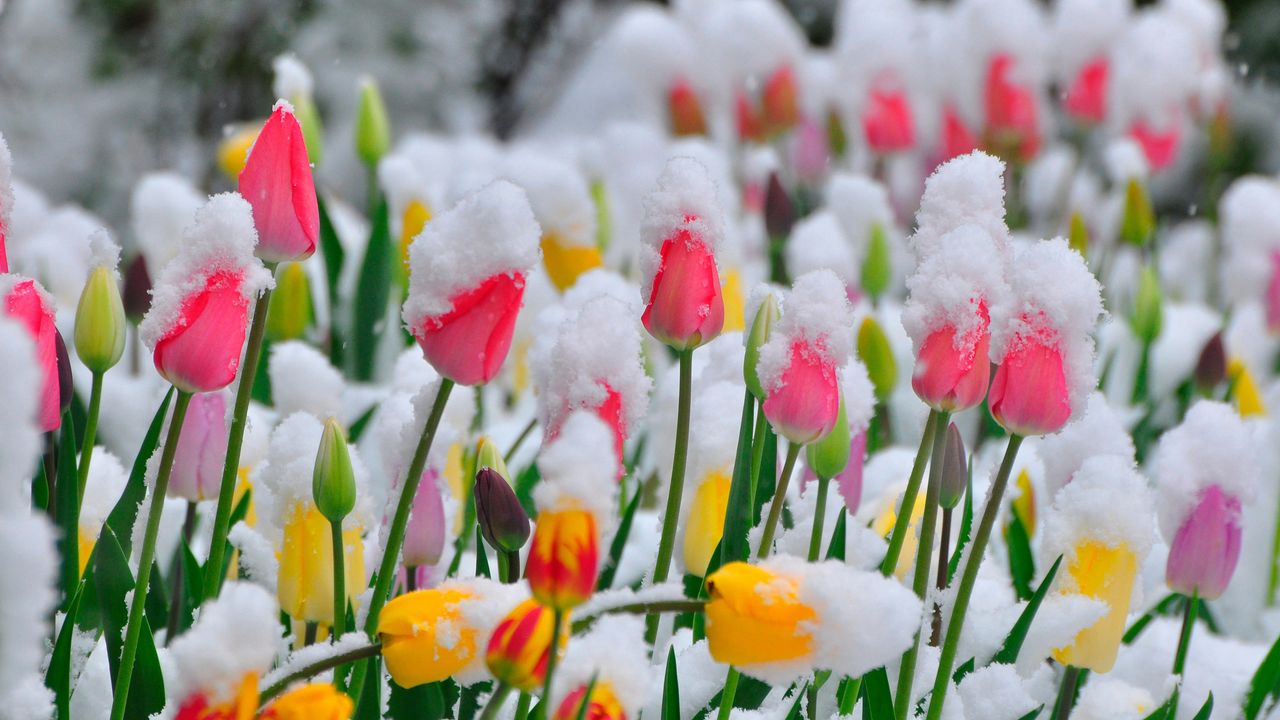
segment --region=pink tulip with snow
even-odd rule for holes
[[[167,491],[171,497],[183,498],[194,502],[218,497],[223,466],[226,457],[228,441],[227,402],[224,394],[220,392],[194,394],[188,407],[175,453],[173,466]]]
[[[237,194],[226,193],[214,196],[196,213],[195,224],[188,229],[179,255],[164,268],[155,282],[151,307],[139,328],[144,343],[152,348],[157,371],[180,390],[191,393],[216,391],[230,384],[237,376],[251,308],[260,292],[272,284],[272,277],[253,254],[257,239],[249,204]]]
[[[540,229],[523,189],[501,179],[463,198],[455,207],[433,219],[410,246],[410,286],[403,308],[403,320],[421,347],[425,358],[443,377],[463,385],[480,385],[494,379],[507,356],[523,297],[526,278],[539,259]]]
[[[254,143],[239,176],[238,188],[240,193],[252,206],[254,223],[259,237],[256,253],[266,263],[304,260],[315,252],[319,229],[318,206],[311,168],[301,127],[289,102],[281,100],[277,103]]]
[[[39,424],[41,430],[47,432],[59,429],[61,422],[60,388],[54,302],[37,281],[17,275],[0,275],[0,297],[3,301],[2,312],[22,325],[33,342],[41,370]]]
[[[1140,143],[1153,170],[1159,171],[1173,164],[1181,149],[1187,110],[1195,94],[1200,62],[1194,33],[1176,18],[1176,12],[1162,5],[1138,14],[1114,47],[1108,103],[1114,112],[1108,123]]]

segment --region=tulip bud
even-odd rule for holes
[[[249,122],[230,128],[217,148],[217,165],[224,174],[233,181],[237,180],[246,163],[247,156],[257,138],[261,126],[255,122]]]
[[[847,136],[838,110],[832,109],[827,114],[827,142],[833,158],[838,159],[843,158],[847,148]]]
[[[1028,469],[1024,468],[1018,472],[1015,484],[1018,494],[1010,503],[1011,511],[1021,523],[1029,538],[1034,534],[1037,519],[1034,488]]]
[[[91,271],[80,298],[75,319],[74,338],[77,353],[84,365],[96,373],[104,372],[114,366],[123,354],[126,329],[126,318],[121,296],[113,272],[105,266],[98,266]]]
[[[171,497],[182,498],[195,502],[218,497],[223,465],[227,454],[228,438],[226,401],[222,393],[197,393],[191,399],[176,448],[167,494]]]
[[[150,306],[150,294],[152,283],[144,255],[138,254],[126,267],[123,278],[123,293],[122,300],[126,315],[130,321],[136,324],[144,317]]]
[[[766,396],[760,381],[757,368],[759,361],[760,348],[768,341],[773,326],[780,316],[777,298],[773,292],[769,292],[764,295],[756,312],[747,340],[744,358],[744,378],[747,387],[756,398],[763,400]]]
[[[719,662],[740,665],[783,662],[803,658],[812,653],[814,641],[813,634],[814,609],[801,603],[798,597],[798,583],[792,578],[779,576],[763,568],[740,562],[735,562],[724,566],[706,578],[706,587],[710,599],[705,608],[707,636],[711,655]],[[762,587],[768,587],[767,595],[758,590]]]
[[[281,266],[276,279],[277,284],[267,311],[266,337],[273,343],[302,338],[313,315],[313,307],[308,277],[300,262],[289,262]]]
[[[609,684],[604,682],[596,682],[589,689],[586,685],[580,686],[566,696],[550,720],[575,720],[582,718],[589,720],[628,720],[625,711]]]
[[[583,510],[542,511],[537,517],[532,546],[526,566],[526,576],[534,597],[549,608],[566,610],[585,602],[594,593],[599,565],[599,534],[595,517],[591,512]]]
[[[477,473],[473,492],[475,497],[477,520],[483,537],[495,549],[510,553],[518,551],[527,541],[530,535],[529,518],[511,487],[497,469],[483,466]]]
[[[891,277],[891,265],[890,248],[884,227],[878,222],[872,224],[869,235],[867,250],[863,262],[860,275],[860,282],[863,290],[874,300],[878,300],[888,287]]]
[[[295,115],[301,127],[308,158],[311,164],[316,167],[320,166],[323,156],[323,128],[320,115],[312,97],[308,94],[296,94],[290,101],[294,108]]]
[[[1213,335],[1205,345],[1202,350],[1195,368],[1194,375],[1197,384],[1204,392],[1217,387],[1226,377],[1227,364],[1225,348],[1221,330]]]
[[[69,363],[59,356],[58,347],[61,338],[56,329],[53,301],[36,281],[13,275],[0,275],[0,312],[16,321],[24,328],[35,347],[36,358],[41,370],[41,384],[38,391],[39,401],[38,419],[41,432],[55,431],[60,427],[65,389],[69,383],[69,374],[64,380],[62,372],[70,373]]]
[[[485,657],[486,664],[495,678],[525,692],[533,691],[543,685],[550,657],[550,648],[555,622],[553,610],[539,604],[534,600],[526,600],[510,612],[498,625],[490,638]],[[563,623],[561,633],[567,635],[568,623]],[[556,645],[562,649],[566,643],[561,642]]]
[[[940,505],[946,509],[954,509],[963,497],[967,487],[968,471],[965,446],[957,426],[953,421],[948,428],[948,435],[944,452],[939,500]]]
[[[359,157],[369,167],[376,167],[377,163],[389,149],[391,133],[385,105],[376,81],[367,77],[360,81],[360,95],[355,127],[356,150]]]
[[[424,472],[413,501],[410,518],[407,524],[402,553],[404,565],[408,567],[435,566],[440,560],[445,546],[446,520],[441,491],[438,484],[438,472],[430,467]]]
[[[818,440],[806,446],[806,463],[821,480],[828,480],[839,475],[850,461],[851,439],[843,393],[841,393],[836,422],[831,431]]]
[[[789,236],[795,221],[795,212],[792,200],[775,172],[770,174],[766,189],[764,207],[764,217],[767,235],[772,239],[784,239]]]
[[[798,90],[795,76],[790,66],[785,65],[776,69],[765,81],[761,94],[761,107],[765,130],[768,135],[776,135],[786,131],[796,124],[799,117]]]
[[[1145,344],[1151,344],[1160,333],[1162,324],[1162,300],[1158,276],[1154,267],[1148,264],[1141,272],[1133,312],[1129,319],[1130,325],[1137,337]]]
[[[677,137],[700,135],[705,135],[707,131],[706,120],[697,94],[689,82],[682,78],[677,78],[670,88],[668,95],[668,110],[672,133]]]
[[[1135,178],[1131,178],[1126,187],[1123,212],[1119,237],[1125,242],[1138,247],[1145,247],[1150,241],[1155,229],[1155,215],[1149,196],[1143,185]]]
[[[1229,395],[1233,401],[1237,412],[1242,418],[1265,416],[1266,412],[1262,397],[1257,384],[1247,366],[1238,358],[1233,360],[1228,364],[1227,374],[1230,379],[1230,386]]]
[[[479,471],[486,468],[496,471],[507,484],[511,485],[511,477],[501,453],[496,446],[488,437],[482,436],[477,444],[476,471],[478,476]]]
[[[868,315],[863,321],[859,329],[856,347],[858,356],[866,366],[875,391],[878,402],[885,402],[892,392],[896,383],[896,362],[886,334],[874,317]]]
[[[1081,212],[1077,210],[1072,212],[1070,219],[1068,238],[1068,246],[1084,257],[1088,258],[1088,248],[1090,240],[1090,234],[1087,225]]]
[[[356,497],[355,479],[344,430],[333,417],[326,420],[317,453],[313,476],[313,495],[317,508],[331,523],[338,524],[354,509]]]
[[[1179,526],[1170,546],[1166,569],[1166,582],[1171,590],[1187,595],[1195,594],[1206,600],[1217,600],[1227,588],[1239,560],[1242,544],[1242,513],[1240,500],[1226,493],[1217,485],[1211,485],[1202,491],[1193,508]]]
[[[340,692],[330,683],[311,683],[288,691],[269,704],[258,717],[262,720],[349,720],[354,710],[353,700],[346,693]]]
[[[683,560],[687,573],[700,577],[704,576],[713,556],[721,543],[731,484],[731,478],[723,472],[713,471],[705,474],[699,483],[689,506],[687,517],[684,527]]]
[[[59,414],[65,413],[70,407],[74,392],[72,369],[67,348],[61,332],[55,329],[56,355],[59,387]]]

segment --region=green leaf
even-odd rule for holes
[[[1050,588],[1062,561],[1062,556],[1058,556],[1033,594],[997,653],[992,659],[992,663],[1009,664],[1016,663],[1022,645],[1037,613]]]
[[[199,605],[203,590],[203,580],[204,570],[194,555],[185,538],[181,543],[182,583],[179,597],[170,599],[171,604],[179,602],[180,612],[178,626],[178,633],[184,632],[191,627],[196,609]]]
[[[536,507],[532,499],[532,490],[540,480],[540,472],[536,463],[532,463],[516,476],[514,486],[517,497],[530,518],[536,518]]]
[[[1172,701],[1172,698],[1171,698],[1158,707],[1151,713],[1142,720],[1167,720]]]
[[[958,684],[961,680],[975,669],[976,659],[971,656],[968,660],[960,664],[953,673],[953,683]]]
[[[153,561],[149,581],[149,590],[146,596],[144,608],[146,618],[152,627],[163,628],[167,627],[170,605],[168,596],[169,588],[159,568],[159,564]]]
[[[643,492],[643,487],[637,487],[637,491],[627,506],[609,549],[609,554],[597,584],[597,590],[609,589],[613,582],[618,566],[632,527],[635,515],[638,509]]]
[[[1029,600],[1032,595],[1031,583],[1035,572],[1034,561],[1027,530],[1018,514],[1013,512],[1005,534],[1009,557],[1010,573],[1018,600]]]
[[[383,676],[381,657],[374,657],[367,661],[369,663],[368,670],[364,678],[364,685],[360,695],[359,703],[352,716],[352,720],[382,720],[381,705],[381,692]]]
[[[960,560],[963,556],[963,552],[970,539],[974,514],[973,501],[972,463],[974,458],[971,453],[962,514],[956,548],[950,559],[948,569],[948,584],[952,581],[959,569]]]
[[[128,621],[128,608],[124,598],[134,590],[134,580],[123,550],[112,529],[105,525],[97,544],[95,573],[99,603],[102,614],[103,634],[107,644],[109,664],[113,680],[118,677],[120,660],[123,648],[123,634]],[[150,625],[144,614],[124,717],[145,718],[159,712],[165,704],[163,677]]]
[[[475,530],[476,559],[475,562],[475,573],[477,577],[491,578],[492,574],[491,572],[484,541],[479,527],[477,526]]]
[[[778,443],[776,435],[769,423],[765,423],[765,437],[754,505],[752,528],[760,523],[763,509],[772,499],[776,488],[778,460]]]
[[[322,195],[317,192],[317,203],[319,214],[319,245],[322,259],[325,268],[330,327],[329,359],[333,367],[344,368],[343,355],[343,343],[335,321],[339,301],[338,294],[340,277],[345,258],[345,252],[327,211],[327,207]]]
[[[36,474],[32,481],[32,505],[34,510],[41,512],[47,512],[49,508],[50,497],[49,486],[43,459],[37,466]]]
[[[74,422],[70,413],[63,412],[57,452],[56,475],[54,490],[55,516],[59,533],[57,544],[60,559],[60,588],[62,595],[61,609],[67,610],[80,583],[79,546],[79,530],[78,523],[80,508]]]
[[[160,434],[175,390],[171,387],[154,416],[134,461],[129,478],[119,499],[107,519],[104,528],[110,528],[120,546],[123,554],[127,556],[131,551],[131,536],[140,505],[144,499],[146,491],[146,465],[159,443]]]
[[[825,558],[829,560],[835,560],[844,561],[846,557],[847,516],[848,517],[847,509],[842,507],[834,526],[829,546]]]
[[[661,720],[680,720],[679,678],[677,672],[677,667],[674,648],[669,648],[667,657],[661,709]]]
[[[1125,644],[1132,644],[1152,621],[1157,616],[1166,616],[1182,612],[1179,601],[1182,596],[1177,593],[1171,593],[1159,601],[1152,609],[1145,613],[1128,628],[1121,641]]]
[[[1210,692],[1205,702],[1193,718],[1192,720],[1209,720],[1212,714],[1214,703],[1212,692]]]
[[[442,682],[429,683],[409,689],[402,688],[396,682],[390,682],[387,718],[391,720],[443,720],[451,707],[446,707]]]
[[[1244,704],[1244,716],[1246,720],[1255,720],[1269,698],[1276,697],[1280,692],[1280,638],[1277,638],[1267,653],[1251,680]]]
[[[753,436],[755,397],[746,389],[740,422],[737,446],[733,468],[722,537],[719,565],[746,560],[749,554],[747,537],[751,522],[751,510],[755,501],[751,496],[751,452]]]
[[[863,679],[863,720],[893,720],[894,716],[893,702],[886,670],[882,666],[866,674]]]
[[[355,379],[368,380],[372,379],[377,352],[388,322],[388,307],[393,283],[392,270],[393,257],[389,226],[389,213],[386,201],[381,199],[373,215],[371,232],[359,273],[353,305],[350,348],[354,349],[351,366]]]
[[[84,595],[85,583],[80,582],[72,595],[63,623],[56,640],[45,679],[45,684],[54,694],[58,720],[71,720],[69,706],[71,693],[70,680],[71,665],[70,660],[74,632],[81,602]]]
[[[374,404],[359,416],[351,425],[348,431],[348,441],[352,444],[357,443],[379,406],[378,404]]]
[[[1035,720],[1040,714],[1044,708],[1043,704],[1034,710],[1019,718],[1019,720]]]

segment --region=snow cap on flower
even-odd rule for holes
[[[453,298],[493,276],[525,274],[538,261],[540,229],[524,191],[508,181],[498,180],[465,197],[451,209],[435,217],[410,247],[410,281],[408,297],[404,303],[403,318],[409,326],[416,327],[424,317],[434,317],[449,312],[453,307]]]
[[[596,211],[586,182],[581,172],[571,164],[551,154],[529,148],[517,149],[506,158],[502,175],[525,191],[534,214],[544,233],[555,236],[557,243],[565,247],[595,247]]]
[[[0,272],[8,272],[8,265],[6,257],[6,237],[10,231],[10,225],[13,212],[14,200],[12,169],[12,158],[3,134],[0,132]]]
[[[927,180],[916,217],[918,227],[909,242],[919,261],[938,252],[947,234],[962,225],[973,224],[985,230],[995,244],[999,255],[1005,256],[1009,241],[1009,231],[1005,223],[1004,190],[1005,164],[995,157],[978,150],[950,160],[937,168]]]
[[[874,388],[870,380],[866,366],[855,357],[840,369],[840,386],[848,424],[851,435],[856,436],[867,429],[874,412],[875,401]]]
[[[474,628],[476,632],[475,658],[468,665],[454,675],[454,680],[463,685],[472,684],[489,678],[484,662],[485,650],[493,631],[509,612],[530,596],[526,583],[507,584],[480,577],[445,582],[440,588],[458,587],[467,591],[469,597],[457,603],[458,620],[452,626],[445,624],[438,625],[435,630],[437,640],[442,646],[458,642],[463,628]]]
[[[1058,492],[1045,521],[1042,552],[1048,563],[1060,554],[1064,555],[1064,566],[1069,564],[1079,543],[1092,540],[1111,547],[1124,545],[1137,556],[1139,567],[1155,541],[1155,517],[1151,494],[1146,481],[1137,471],[1131,459],[1110,455],[1101,455],[1086,460],[1075,473],[1071,483]]]
[[[1194,34],[1169,11],[1157,8],[1138,13],[1115,45],[1112,55],[1112,71],[1109,92],[1109,106],[1115,109],[1113,120],[1117,127],[1128,128],[1133,122],[1144,119],[1162,131],[1178,121],[1177,115],[1196,90],[1199,60]]]
[[[268,366],[274,404],[281,417],[286,417],[296,412],[306,412],[321,420],[339,413],[345,384],[341,375],[329,362],[326,356],[311,346],[299,341],[289,341],[272,345]]]
[[[1089,458],[1102,455],[1116,456],[1132,463],[1135,452],[1132,438],[1102,393],[1094,392],[1089,395],[1084,412],[1056,433],[1043,437],[1037,445],[1038,454],[1043,464],[1045,485],[1050,498],[1070,482],[1075,474]]]
[[[313,504],[313,479],[317,453],[324,427],[320,420],[305,412],[297,412],[285,418],[272,432],[267,458],[257,472],[254,490],[260,529],[264,535],[278,545],[284,529],[296,507],[300,504],[310,508]],[[369,511],[367,494],[368,474],[355,448],[350,448],[350,455],[358,490],[356,510],[344,520],[344,527],[368,526]]]
[[[811,352],[815,352],[823,363],[834,368],[842,367],[851,357],[853,346],[853,310],[847,299],[843,285],[831,270],[819,270],[807,274],[797,279],[783,300],[783,313],[774,328],[770,338],[761,349],[758,370],[761,383],[767,394],[778,388],[791,359],[791,351],[794,344],[801,343]]]
[[[29,333],[16,321],[0,312],[0,366],[5,369],[0,375],[0,406],[5,409],[5,432],[0,433],[0,456],[5,459],[0,465],[0,507],[21,507],[29,502],[30,479],[41,450],[41,432],[38,421],[40,391],[43,380],[41,369],[37,362],[35,345]]]
[[[253,254],[257,239],[249,204],[236,193],[223,193],[212,197],[197,211],[194,224],[186,230],[179,254],[161,270],[154,283],[152,304],[139,328],[143,342],[151,349],[178,326],[185,301],[191,295],[204,289],[209,278],[221,271],[244,275],[239,289],[246,301],[252,302],[262,290],[272,285],[272,277]]]
[[[138,182],[133,191],[130,210],[133,234],[146,261],[148,271],[154,280],[184,244],[184,234],[194,221],[198,210],[204,205],[206,198],[182,175],[167,171],[148,174]]]
[[[176,686],[169,688],[170,697],[180,700],[196,693],[206,693],[213,704],[230,699],[246,673],[264,674],[272,665],[280,645],[279,607],[270,592],[254,583],[232,581],[226,584],[217,598],[203,605],[192,628],[172,641],[170,651],[177,671]]]
[[[616,508],[617,459],[613,451],[613,431],[593,413],[578,411],[571,414],[565,422],[558,437],[540,452],[537,463],[542,479],[534,489],[533,498],[539,511],[584,510],[594,515],[602,537],[606,536]]]
[[[1224,403],[1201,400],[1191,407],[1181,424],[1163,434],[1151,462],[1151,471],[1159,490],[1159,513],[1161,529],[1165,537],[1172,541],[1187,516],[1196,507],[1202,493],[1212,486],[1217,486],[1227,496],[1246,506],[1254,499],[1259,481],[1259,469],[1256,462],[1257,450],[1251,440],[1249,429],[1232,408]]]
[[[657,181],[657,188],[648,195],[644,201],[645,213],[641,229],[642,247],[639,255],[642,298],[648,304],[653,286],[653,280],[661,265],[661,251],[664,241],[682,229],[689,230],[689,242],[700,242],[713,256],[724,240],[726,224],[716,185],[706,167],[692,157],[678,156],[668,161]]]
[[[821,210],[810,215],[795,225],[785,245],[786,267],[791,274],[797,277],[820,269],[832,270],[847,288],[856,288],[858,284],[856,263],[853,252],[834,213],[829,210]]]
[[[644,643],[644,623],[637,616],[609,615],[599,619],[588,632],[572,639],[554,675],[552,693],[557,705],[570,694],[594,681],[597,685],[606,684],[621,705],[627,719],[638,717],[654,680],[653,666],[649,663],[647,647]]]
[[[1237,303],[1260,299],[1266,289],[1273,273],[1273,255],[1280,251],[1280,184],[1275,178],[1257,175],[1248,175],[1235,180],[1223,194],[1219,204],[1221,235],[1228,257],[1222,269],[1223,287]]]
[[[1101,57],[1105,58],[1126,27],[1131,11],[1130,3],[1123,0],[1060,0],[1054,6],[1051,26],[1052,46],[1052,58],[1056,77],[1065,84],[1070,84],[1087,64]]]
[[[273,86],[273,93],[278,98],[291,99],[300,96],[311,96],[313,88],[313,77],[306,65],[294,53],[286,53],[276,57],[272,62],[272,67],[274,75]]]
[[[971,351],[986,320],[997,322],[1008,317],[1011,303],[1010,288],[1005,279],[1005,264],[996,240],[980,225],[966,224],[957,227],[943,235],[935,250],[922,258],[916,270],[907,281],[909,296],[902,315],[902,324],[910,337],[917,355],[928,337],[934,332],[947,327],[952,327],[957,351]],[[982,318],[977,307],[984,304],[989,318]]]

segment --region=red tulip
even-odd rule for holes
[[[229,385],[236,376],[246,335],[250,306],[243,292],[244,277],[242,273],[220,271],[209,276],[204,283],[204,287],[188,295],[183,301],[176,321],[154,346],[154,363],[159,373],[182,391],[209,393]]]
[[[738,91],[735,100],[735,112],[739,139],[744,141],[761,142],[765,137],[764,121],[750,100],[744,92]]]
[[[974,135],[956,109],[950,105],[946,105],[943,110],[942,138],[941,138],[943,161],[969,153],[977,149],[978,143]]]
[[[1175,159],[1179,148],[1180,140],[1180,134],[1177,122],[1170,122],[1165,130],[1159,130],[1149,125],[1145,119],[1138,119],[1130,126],[1129,134],[1142,148],[1152,170],[1159,171],[1169,166]]]
[[[823,353],[817,352],[798,339],[791,346],[789,362],[782,373],[780,382],[772,390],[768,390],[763,406],[765,415],[778,433],[794,443],[807,444],[823,437],[834,427],[838,416],[839,398],[836,368],[822,358]]]
[[[264,262],[273,263],[304,260],[315,253],[319,224],[317,199],[311,169],[301,128],[289,104],[281,100],[276,106],[257,137],[239,177],[238,191],[251,205],[259,239],[256,253]]]
[[[1268,328],[1275,332],[1280,331],[1280,250],[1271,254],[1271,273],[1266,292],[1266,317]]]
[[[862,114],[862,122],[867,142],[873,151],[880,154],[885,154],[908,149],[914,145],[914,120],[910,103],[905,93],[900,89],[887,89],[877,86],[870,91],[867,100],[867,105]]]
[[[1066,92],[1063,104],[1068,113],[1077,119],[1089,123],[1100,123],[1105,119],[1107,90],[1109,75],[1109,65],[1106,56],[1101,56],[1085,64],[1080,70]]]
[[[648,303],[642,315],[643,325],[656,339],[678,350],[692,349],[714,339],[722,330],[724,319],[724,305],[715,256],[697,232],[687,227],[677,229],[663,241],[660,253],[660,263],[653,279]],[[687,216],[686,223],[696,222],[697,217]]]
[[[618,471],[617,476],[620,481],[625,471],[624,456],[624,447],[627,436],[626,419],[622,395],[606,382],[600,382],[607,394],[600,403],[588,409],[609,427],[613,436],[613,447],[617,462]],[[564,422],[576,408],[564,407],[560,414],[547,429],[544,439],[544,445],[549,444],[557,439]]]
[[[537,517],[525,574],[535,599],[549,608],[564,610],[575,607],[589,599],[594,591],[599,567],[599,534],[595,517],[590,511],[582,510],[542,511]]]
[[[668,92],[668,110],[672,131],[675,136],[705,135],[707,131],[706,121],[698,95],[690,83],[685,78],[676,78]]]
[[[990,341],[989,316],[985,302],[979,302],[977,308],[979,323],[968,331],[962,342],[957,342],[954,325],[947,325],[931,333],[920,347],[912,380],[912,386],[917,395],[929,405],[936,409],[954,412],[972,407],[980,403],[986,395],[990,373],[988,350]]]
[[[1072,413],[1064,356],[1056,342],[1052,342],[1042,334],[1028,336],[1020,335],[1013,339],[991,382],[989,397],[990,410],[995,420],[1012,433],[1024,436],[1049,434],[1056,431],[1066,424]]]
[[[413,326],[412,333],[421,347],[426,358],[441,375],[463,385],[475,385],[487,383],[497,375],[510,349],[515,323],[522,301],[525,284],[524,272],[493,275],[473,289],[465,291],[451,298],[452,309],[441,315],[423,318]]]
[[[41,386],[38,418],[41,430],[46,432],[58,429],[60,425],[60,387],[56,346],[56,332],[53,303],[36,281],[9,274],[0,279],[0,287],[8,283],[8,291],[4,295],[4,313],[18,321],[28,332],[33,342],[43,377]]]
[[[1037,107],[1033,89],[1017,82],[1011,76],[1015,67],[1016,60],[1008,53],[1000,53],[992,58],[988,67],[984,93],[986,130],[990,140],[998,148],[1007,148],[1024,160],[1034,156],[1040,142]]]

